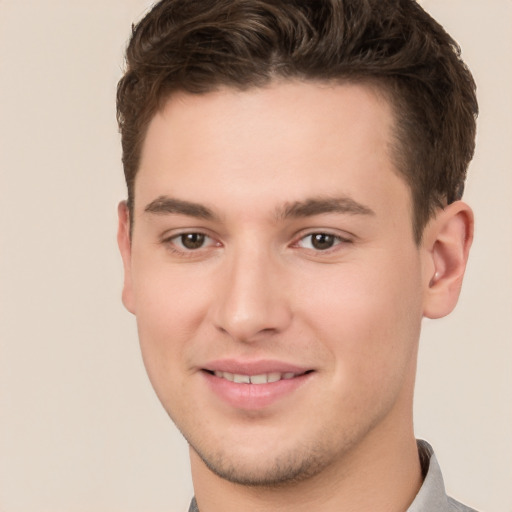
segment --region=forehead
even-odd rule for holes
[[[194,140],[200,144],[195,148],[198,156],[215,146],[221,151],[227,148],[218,144],[224,139],[227,143],[233,135],[240,141],[239,147],[246,149],[248,145],[242,143],[254,141],[254,151],[261,151],[263,144],[273,143],[280,146],[281,153],[288,149],[300,154],[301,147],[287,148],[287,143],[293,144],[301,138],[307,138],[313,146],[325,146],[338,136],[336,143],[341,148],[346,140],[347,145],[356,142],[377,142],[391,134],[393,119],[392,109],[384,92],[375,85],[365,84],[338,84],[322,82],[276,81],[265,87],[245,90],[226,88],[204,94],[174,93],[155,115],[149,125],[142,153],[142,161],[144,165],[144,157],[155,154],[155,144],[161,143],[164,136],[166,145],[175,140],[185,141]],[[224,153],[235,153],[236,147],[229,147]],[[180,144],[185,151],[189,148]],[[180,147],[172,147],[174,152]]]
[[[372,195],[385,197],[398,182],[404,186],[395,169],[391,155],[393,116],[389,103],[372,87],[359,84],[332,84],[308,82],[279,82],[266,87],[242,91],[226,89],[199,95],[175,93],[154,117],[149,125],[141,156],[141,163],[135,186],[135,202],[140,204],[164,195],[205,203],[215,202],[226,205],[261,200],[279,202],[302,200],[306,196],[346,195],[364,203],[364,196]]]

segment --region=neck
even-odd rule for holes
[[[411,423],[403,428],[397,428],[396,422],[388,421],[389,425],[381,424],[378,429],[367,434],[363,441],[344,455],[343,459],[325,468],[319,473],[301,482],[295,482],[277,487],[250,487],[232,483],[217,476],[209,470],[195,452],[191,449],[192,474],[197,502],[200,512],[232,512],[241,510],[282,512],[289,511],[299,512],[315,510],[326,512],[338,512],[346,510],[357,510],[361,512],[405,512],[414,499],[422,483],[422,478],[418,452]]]

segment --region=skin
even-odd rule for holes
[[[421,318],[446,316],[456,304],[472,237],[473,220],[470,208],[460,201],[440,210],[426,228],[420,246],[413,241],[411,192],[394,167],[391,151],[393,113],[388,103],[369,86],[282,82],[243,92],[227,89],[203,95],[175,94],[153,118],[146,137],[136,182],[133,232],[130,240],[129,216],[124,202],[119,207],[119,244],[125,268],[124,304],[137,318],[142,353],[150,380],[164,407],[190,444],[193,481],[201,512],[240,510],[406,510],[422,483],[412,424],[412,401]],[[301,384],[261,408],[227,403],[209,384],[213,379],[205,371],[216,361],[228,359],[245,362],[277,361],[309,370]],[[183,246],[183,233],[204,233],[204,244],[193,250]],[[312,244],[315,232],[331,235],[332,247],[319,249]]]

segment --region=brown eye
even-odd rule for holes
[[[311,243],[312,247],[318,250],[325,250],[329,249],[333,247],[335,243],[337,238],[333,235],[325,233],[315,233],[310,235],[311,239]]]
[[[326,252],[331,249],[335,249],[339,246],[353,243],[350,239],[337,235],[326,232],[313,232],[299,239],[296,245],[301,248],[320,253],[322,251]]]
[[[187,249],[192,250],[201,248],[204,244],[206,236],[201,233],[188,233],[180,235],[180,240],[183,247]]]

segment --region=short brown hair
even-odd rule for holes
[[[147,127],[153,116],[174,91],[206,93],[225,86],[241,89],[264,86],[276,78],[323,81],[352,81],[372,84],[383,90],[394,108],[396,120],[394,155],[398,171],[410,186],[414,207],[414,233],[419,243],[425,225],[436,209],[462,197],[467,168],[473,154],[478,109],[473,78],[460,57],[460,48],[444,29],[413,0],[162,0],[134,27],[126,54],[127,70],[117,86],[117,116],[122,138],[123,162],[128,191],[128,206],[133,211],[133,189]]]

